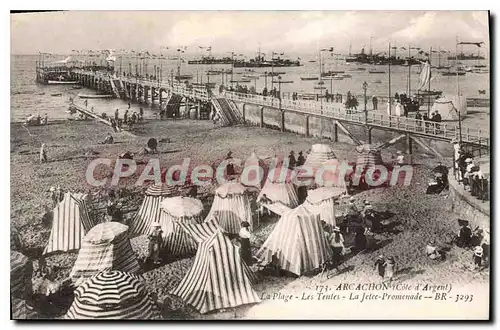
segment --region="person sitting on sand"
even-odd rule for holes
[[[432,240],[427,244],[426,249],[426,251],[427,257],[433,260],[436,260],[441,259],[442,255],[441,254],[438,250],[435,244],[435,242],[436,241]]]
[[[342,234],[340,233],[340,229],[339,227],[335,227],[334,226],[332,235],[330,237],[330,246],[332,247],[333,255],[333,260],[337,268],[340,263],[341,265],[344,248],[344,238]]]
[[[386,270],[385,277],[389,280],[387,281],[392,282],[394,274],[396,270],[396,263],[394,257],[391,256],[387,258],[386,266]]]
[[[474,265],[474,269],[477,270],[481,270],[483,254],[483,248],[480,246],[476,246],[474,249],[473,259]]]
[[[43,125],[47,125],[48,123],[48,117],[47,113],[45,113],[43,118],[42,123]]]
[[[246,263],[247,265],[251,266],[253,262],[252,257],[251,247],[250,243],[250,239],[252,235],[249,229],[250,225],[247,221],[243,221],[241,224],[241,228],[239,232],[239,237],[240,247],[241,245],[240,253],[242,258]]]
[[[468,247],[472,238],[472,231],[468,223],[468,222],[462,224],[456,242],[457,246],[462,247]]]
[[[112,135],[110,134],[112,133],[107,133],[107,135],[102,144],[112,144],[114,143],[114,139]]]
[[[377,271],[379,276],[383,279],[385,278],[385,272],[387,264],[383,255],[380,255],[377,259],[374,265],[374,267]]]

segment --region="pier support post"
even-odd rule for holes
[[[146,86],[143,87],[144,95],[144,104],[148,105],[149,101],[149,88]]]
[[[260,127],[263,128],[264,126],[264,107],[261,107],[260,110]]]
[[[408,164],[412,164],[412,156],[413,151],[412,144],[412,139],[410,133],[407,133],[406,137],[407,143],[407,149],[408,161],[407,159]]]
[[[154,103],[155,99],[155,95],[156,91],[155,87],[152,86],[151,89],[151,106],[154,107],[155,101]]]
[[[336,121],[334,123],[334,142],[338,142],[338,125]]]
[[[283,110],[281,110],[281,132],[284,132],[285,130],[285,111]]]
[[[310,118],[307,114],[305,117],[305,136],[308,137],[310,136],[309,127],[309,118]]]
[[[372,144],[372,131],[373,127],[368,127],[367,131],[368,135],[368,144]]]
[[[198,101],[196,114],[196,119],[200,120],[198,119],[200,119],[201,109],[201,101]]]

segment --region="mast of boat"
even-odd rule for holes
[[[441,55],[440,45],[438,48],[438,70],[441,66],[440,61],[440,56],[441,58],[440,53]]]
[[[408,97],[411,97],[411,46],[409,43],[408,48]]]
[[[351,56],[351,48],[352,44],[351,46],[351,40],[349,43],[349,56]]]
[[[461,116],[460,109],[456,109],[457,113],[458,113],[459,129],[459,145],[461,145],[462,141],[461,122]],[[459,101],[460,92],[459,83],[459,79],[458,70],[456,70],[456,74],[457,90],[457,105]],[[458,63],[458,34],[456,37],[456,46],[455,59]]]
[[[431,85],[432,69],[431,62],[432,50],[432,46],[430,46],[429,51],[429,58],[428,56],[429,62],[429,71],[428,88],[428,92],[429,90],[428,97],[428,111],[427,115],[429,116],[430,112],[431,102],[431,95],[430,97]]]
[[[388,85],[389,103],[389,115],[392,115],[392,111],[391,92],[391,63],[390,59],[391,53],[391,44],[389,41],[388,55],[389,59],[388,64]]]

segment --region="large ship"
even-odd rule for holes
[[[188,60],[188,64],[203,64],[201,65],[210,64],[232,64],[234,60],[230,58],[232,57],[227,57],[217,58],[210,56],[202,56],[200,59]]]
[[[302,66],[298,59],[294,61],[288,59],[284,59],[280,57],[274,58],[271,60],[266,60],[265,55],[259,52],[255,58],[247,61],[245,60],[236,60],[233,65],[235,68],[248,67],[293,67]]]
[[[456,56],[448,56],[448,60],[484,60],[485,58],[485,57],[481,55],[467,54],[461,53]]]
[[[348,63],[358,63],[376,65],[388,65],[389,63],[392,65],[399,65],[404,66],[421,64],[420,63],[421,60],[413,57],[400,57],[392,56],[388,57],[379,53],[373,54],[370,50],[370,54],[365,53],[364,47],[362,48],[361,53],[351,55],[344,60]]]

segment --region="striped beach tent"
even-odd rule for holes
[[[157,306],[151,297],[146,288],[138,276],[129,273],[114,270],[102,272],[88,279],[79,286],[75,291],[75,298],[73,302],[65,316],[65,319],[98,319],[102,320],[111,319],[144,320],[148,320],[161,319],[161,315]]]
[[[251,228],[253,228],[253,224],[251,206],[251,202],[249,196],[246,192],[246,188],[238,182],[229,182],[222,185],[216,189],[214,198],[211,209],[205,220],[206,221],[215,219],[225,232],[232,234],[238,234],[241,228],[241,222],[245,221],[249,222]]]
[[[166,184],[156,185],[157,184],[149,186],[145,193],[145,197],[137,213],[130,222],[129,234],[131,237],[141,235],[146,235],[150,233],[152,229],[152,224],[160,221],[161,210],[160,205],[161,201],[166,197],[173,196],[176,192],[175,188]]]
[[[255,187],[260,189],[265,181],[267,174],[268,169],[266,165],[263,160],[258,157],[255,152],[251,152],[253,153],[245,160],[244,167],[243,171],[240,177],[240,181],[245,185],[249,187]]]
[[[271,170],[268,175],[264,186],[257,197],[257,203],[261,200],[264,194],[273,202],[278,202],[291,208],[294,208],[299,205],[297,191],[292,181],[295,174],[292,170],[284,167],[280,167]]]
[[[336,226],[335,211],[335,201],[341,196],[345,194],[345,189],[334,187],[320,187],[313,190],[308,191],[308,195],[303,205],[306,209],[312,213],[320,215],[320,220],[324,221],[332,226]]]
[[[32,284],[31,280],[33,271],[32,263],[29,258],[19,252],[15,251],[10,251],[10,262],[11,268],[10,270],[11,296],[16,298],[25,299],[26,295],[32,291]]]
[[[373,145],[369,144],[364,144],[357,147],[356,148],[358,155],[356,163],[356,167],[360,166],[365,169],[372,167],[376,165],[384,165],[382,158],[380,149],[379,149]]]
[[[319,214],[312,213],[302,205],[292,210],[285,212],[257,254],[258,258],[263,261],[263,265],[273,262],[273,255],[275,255],[281,269],[288,271],[299,276],[307,272],[317,269],[326,261],[330,259],[331,253],[322,228]]]
[[[221,231],[216,231],[206,240],[201,243],[196,254],[193,265],[177,287],[170,293],[181,298],[187,303],[203,314],[219,309],[235,307],[240,305],[251,304],[260,302],[259,298],[252,286],[252,282],[256,279],[255,275],[241,258],[239,250]]]
[[[75,264],[70,274],[72,280],[78,283],[83,280],[91,277],[102,271],[109,270],[117,270],[125,272],[136,273],[140,272],[141,270],[131,246],[128,235],[128,226],[122,224],[117,222],[107,222],[96,225],[88,232],[84,239]]]
[[[86,201],[87,194],[77,193],[73,194],[68,191],[64,196],[63,200],[53,209],[53,222],[48,244],[44,251],[44,255],[58,251],[66,252],[80,249],[82,240],[84,236],[95,224],[95,220],[91,219],[89,212],[88,205]]]
[[[329,145],[323,144],[313,144],[310,153],[307,155],[305,163],[302,167],[309,168],[314,172],[322,166],[326,162],[333,159],[338,159]]]
[[[219,231],[224,232],[217,222],[213,219],[206,222],[195,224],[183,222],[179,222],[178,224],[185,232],[187,234],[198,244],[199,244],[211,237],[215,232]]]
[[[196,250],[197,245],[193,238],[188,235],[184,231],[179,225],[179,223],[196,224],[203,222],[202,214],[203,210],[203,205],[201,201],[193,198],[179,196],[164,199],[160,205],[161,209],[160,224],[163,231],[164,239],[164,245],[165,251],[171,255],[178,256],[183,256],[193,254]]]

